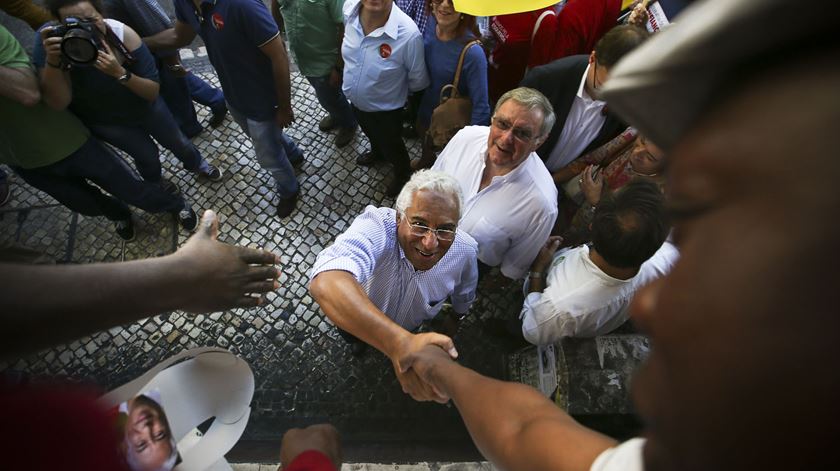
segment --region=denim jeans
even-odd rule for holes
[[[142,122],[137,125],[105,125],[97,124],[88,126],[94,135],[124,151],[133,158],[140,174],[144,180],[151,182],[159,182],[161,178],[161,166],[158,148],[152,137],[165,148],[169,150],[184,164],[184,168],[192,172],[208,170],[208,164],[197,149],[178,127],[173,116],[160,97],[151,104],[150,112],[145,115]]]
[[[346,129],[355,129],[357,125],[356,119],[347,99],[341,90],[341,87],[333,87],[329,82],[329,75],[321,77],[309,76],[305,77],[313,87],[317,98],[322,107],[326,110],[333,119],[338,127]]]
[[[222,107],[226,105],[223,93],[221,90],[212,86],[200,78],[189,72],[186,77],[186,81],[190,95],[192,100],[202,105],[210,107],[213,112],[221,111]]]
[[[125,202],[149,212],[178,212],[186,206],[184,200],[163,190],[159,185],[140,180],[122,160],[93,137],[76,151],[61,161],[42,167],[31,169],[13,168],[29,184],[45,192],[70,209],[86,216],[103,216],[114,221],[127,219],[130,215],[130,211]],[[93,183],[114,196],[103,194],[101,190],[87,182]]]
[[[158,58],[157,63],[159,71],[160,87],[160,96],[164,101],[169,109],[182,132],[188,136],[192,136],[196,135],[202,131],[203,127],[198,121],[196,113],[190,93],[186,77],[181,77],[170,71],[167,65]]]
[[[232,117],[247,135],[251,138],[256,156],[262,168],[270,172],[276,181],[276,191],[279,197],[288,198],[296,194],[299,190],[299,184],[291,163],[297,163],[303,159],[303,151],[272,121],[257,121],[246,117],[228,104],[228,108]]]

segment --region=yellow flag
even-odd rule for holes
[[[459,12],[477,16],[490,16],[533,11],[559,3],[558,0],[454,0],[454,9]]]

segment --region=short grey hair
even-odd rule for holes
[[[527,87],[520,87],[511,90],[503,94],[497,102],[494,111],[494,115],[503,104],[508,100],[512,100],[529,110],[538,109],[542,112],[543,118],[543,122],[540,131],[539,137],[544,137],[551,131],[556,119],[551,103],[542,93],[535,89]]]
[[[395,202],[395,208],[399,213],[404,214],[411,204],[416,191],[425,190],[433,191],[451,196],[455,201],[457,205],[458,219],[460,219],[463,202],[462,191],[459,183],[455,178],[448,174],[440,171],[432,170],[421,170],[414,173],[408,182],[404,185]]]

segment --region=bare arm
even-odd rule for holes
[[[154,35],[142,38],[143,40],[151,51],[178,49],[186,46],[190,44],[196,36],[196,32],[187,24],[176,19],[174,27],[162,31]]]
[[[287,126],[294,121],[294,114],[291,105],[291,95],[289,69],[289,61],[284,42],[278,33],[276,36],[264,44],[260,46],[260,50],[270,59],[272,72],[278,103],[275,119],[277,126],[282,128]]]
[[[477,447],[495,466],[508,471],[530,471],[540,469],[551,469],[557,471],[587,471],[600,453],[616,444],[612,439],[584,427],[534,389],[521,384],[501,381],[483,376],[450,360],[447,355],[438,348],[427,346],[414,357],[414,368],[420,377],[451,398],[458,409]]]
[[[61,67],[62,60],[60,47],[61,37],[47,37],[53,28],[48,27],[41,30],[41,36],[46,56],[44,67],[39,69],[40,81],[40,86],[43,96],[44,102],[53,109],[62,110],[68,106],[72,100],[72,92],[69,72],[65,70]]]
[[[151,259],[119,263],[41,266],[6,264],[0,266],[0,297],[5,302],[0,314],[0,357],[12,356],[149,316],[176,309],[195,313],[216,311],[236,307],[257,306],[262,300],[247,294],[264,293],[277,288],[278,270],[273,266],[278,261],[275,255],[266,251],[228,245],[217,241],[218,222],[214,213],[208,210],[202,219],[200,229],[175,254]]]
[[[319,273],[310,284],[310,292],[327,316],[340,328],[349,332],[382,352],[391,359],[396,374],[406,392],[418,400],[444,400],[419,381],[413,371],[409,371],[411,364],[407,359],[410,354],[425,345],[431,343],[447,350],[453,357],[458,355],[450,338],[439,334],[430,333],[422,334],[412,334],[394,322],[372,303],[362,287],[351,273],[338,270],[332,270]]]
[[[0,66],[0,95],[13,100],[26,106],[33,106],[40,102],[41,95],[37,79],[32,69],[28,68],[16,68],[4,66]]]
[[[152,102],[158,97],[160,89],[159,83],[154,80],[133,74],[127,81],[121,83],[133,93],[147,101]],[[97,69],[115,79],[118,79],[127,73],[127,69],[125,67],[115,55],[107,43],[103,43],[105,51],[99,51],[99,56],[95,64]],[[138,58],[138,63],[144,63],[140,56],[143,55],[148,62],[152,60],[148,49],[142,47],[142,42],[138,34],[132,29],[126,25],[124,42],[126,47]]]
[[[624,149],[633,142],[638,133],[633,128],[629,128],[622,133],[608,142],[584,155],[576,159],[556,172],[552,174],[555,184],[563,184],[580,174],[588,165],[595,165],[602,167],[606,165],[614,159]]]

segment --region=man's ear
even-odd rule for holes
[[[589,58],[588,60],[589,64],[594,64],[596,60],[595,51],[593,50],[590,54]]]

